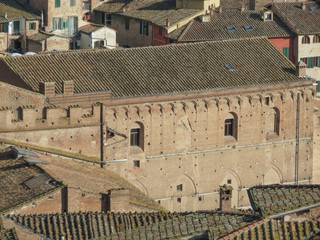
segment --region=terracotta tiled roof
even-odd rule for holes
[[[25,18],[29,20],[37,19],[41,19],[40,15],[36,13],[35,12],[34,10],[27,6],[23,6],[14,0],[0,0],[0,16],[4,16],[6,12],[7,14],[7,18],[10,19],[21,18]]]
[[[253,39],[230,40],[215,42],[185,44],[106,51],[91,51],[14,57],[8,57],[0,59],[22,79],[20,85],[24,82],[34,91],[39,91],[39,82],[56,82],[56,91],[61,94],[63,81],[70,80],[75,81],[75,93],[111,90],[113,98],[124,97],[153,95],[232,88],[256,85],[264,85],[295,82],[300,80],[295,74],[295,66],[282,54],[276,48],[267,38],[251,38]],[[0,82],[8,80],[0,77]]]
[[[320,185],[290,185],[286,186],[280,185],[272,185],[268,186],[261,186],[250,188],[248,191],[249,198],[250,198],[253,209],[260,212],[261,216],[270,216],[278,214],[287,212],[291,210],[296,210],[303,207],[307,207],[314,204],[320,203]]]
[[[177,23],[182,20],[187,19],[193,16],[199,15],[203,11],[198,9],[176,9],[175,5],[175,1],[169,0],[150,0],[152,1],[144,0],[134,0],[130,1],[118,0],[112,0],[104,3],[95,8],[94,11],[97,11],[109,13],[114,13],[129,17],[135,18],[151,22],[162,27],[166,27],[166,20],[168,19],[172,24]]]
[[[214,15],[211,18],[210,22],[203,22],[198,18],[195,19],[188,24],[168,34],[168,38],[180,41],[205,41],[212,40],[233,39],[251,37],[266,36],[270,38],[277,37],[288,37],[294,35],[285,24],[276,16],[274,16],[274,21],[264,22],[259,11],[247,10],[242,13],[238,10],[225,10],[220,14],[214,11]],[[226,29],[228,26],[236,28],[233,32]],[[243,26],[251,26],[253,30],[246,30]]]
[[[89,212],[85,213],[78,213],[27,215],[23,216],[15,215],[8,217],[19,223],[31,229],[52,239],[59,239],[59,234],[64,233],[68,239],[116,239],[123,240],[128,239],[132,240],[155,239],[170,239],[188,236],[197,236],[209,231],[216,239],[240,228],[242,228],[256,221],[260,220],[257,216],[240,214],[217,212],[171,213],[93,213]]]
[[[89,24],[84,26],[83,26],[79,28],[79,31],[84,33],[89,34],[98,30],[106,26],[102,25],[96,24]]]
[[[265,220],[267,219],[254,223],[240,230],[234,232],[222,238],[222,240],[236,240],[241,239],[256,240],[276,240],[285,239],[289,240],[300,239],[310,239],[318,233],[320,232],[320,223],[312,221],[294,222],[285,222],[278,220]]]
[[[0,239],[3,240],[19,240],[19,239],[16,233],[15,228],[7,229],[4,228],[2,218],[0,218]]]
[[[56,181],[42,169],[35,165],[29,165],[26,161],[21,158],[19,159],[15,159],[5,158],[4,160],[0,160],[0,213],[6,211],[26,202],[30,201],[35,198],[41,196],[58,188],[64,185]],[[0,157],[7,153],[7,152],[0,154]],[[46,179],[44,182],[44,176]],[[7,151],[12,151],[8,149]]]
[[[301,3],[288,3],[282,2],[284,3],[273,3],[272,8],[280,17],[286,21],[288,25],[295,33],[300,34],[311,34],[320,33],[320,2],[316,3],[317,2],[306,2],[306,10],[302,10]]]
[[[28,40],[37,41],[41,42],[45,40],[54,36],[53,34],[49,34],[41,32],[34,34],[28,37]]]

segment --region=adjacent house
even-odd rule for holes
[[[13,51],[24,52],[28,49],[27,42],[27,37],[33,34],[38,32],[41,18],[39,14],[27,6],[23,6],[14,0],[0,0],[0,15],[4,22],[1,23],[1,32],[8,32],[7,40],[2,40],[2,50]],[[7,20],[8,24],[5,23]],[[7,46],[5,47],[6,42]]]
[[[301,2],[297,3],[273,3],[270,8],[280,17],[295,34],[294,44],[295,46],[294,55],[296,56],[295,60],[295,64],[300,61],[303,61],[307,66],[306,74],[311,77],[320,80],[320,2]]]
[[[116,48],[117,44],[116,37],[117,31],[104,25],[90,24],[89,24],[79,28],[79,38],[78,42],[81,44],[77,46],[81,49],[100,48],[106,48],[111,49]]]
[[[211,1],[195,1],[197,0],[183,1],[177,0],[176,2],[171,0],[135,1],[112,0],[101,4],[93,10],[94,22],[99,24],[103,24],[111,27],[118,31],[117,38],[120,46],[125,47],[133,47],[159,45],[165,41],[165,35],[178,28],[179,27],[184,25],[197,16],[201,15],[213,5],[218,6],[220,1],[209,0]]]
[[[27,39],[28,43],[28,50],[31,52],[35,52],[50,51],[54,50],[59,51],[65,51],[70,49],[70,46],[71,42],[69,38],[52,34],[46,32],[40,31],[38,33],[34,34]]]
[[[160,44],[183,43],[205,41],[216,41],[230,39],[247,38],[254,37],[265,36],[288,58],[295,63],[294,44],[294,34],[279,17],[269,10],[259,11],[245,10],[244,5],[241,9],[227,10],[220,9],[218,10],[211,10],[209,14],[203,15],[191,20],[189,23],[171,32],[165,37],[166,41]]]

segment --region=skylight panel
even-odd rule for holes
[[[246,26],[243,26],[246,31],[250,31],[253,30],[253,27],[249,25],[244,25]]]
[[[231,72],[236,71],[233,67],[232,65],[228,64],[226,64],[225,67]]]
[[[236,30],[234,26],[226,26],[226,29],[229,31],[235,31]]]
[[[311,6],[309,7],[311,11],[315,11],[319,10],[319,8],[315,6]]]

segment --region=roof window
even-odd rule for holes
[[[249,25],[244,25],[246,26],[243,26],[246,31],[250,31],[253,30],[253,27]]]
[[[319,10],[319,8],[315,6],[311,6],[309,7],[311,11],[315,11]]]
[[[232,66],[233,65],[227,64],[225,65],[227,69],[231,72],[236,71]]]
[[[226,26],[226,29],[229,31],[235,31],[236,30],[234,26]]]

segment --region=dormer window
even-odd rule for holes
[[[263,18],[265,22],[268,21],[273,21],[273,12],[269,11],[264,13],[264,17]]]

